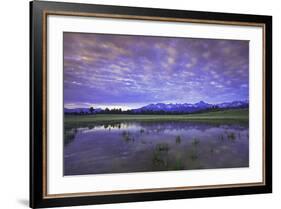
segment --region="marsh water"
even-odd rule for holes
[[[69,125],[65,130],[64,147],[64,175],[102,174],[109,173],[139,172],[156,171],[181,170],[204,169],[229,168],[248,167],[249,163],[249,140],[248,123],[236,122],[211,123],[207,122],[180,122],[161,121],[157,122],[126,122],[103,124],[88,124],[70,127]]]

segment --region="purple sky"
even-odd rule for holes
[[[211,103],[218,103],[237,100],[247,100],[249,92],[248,82],[249,78],[249,41],[183,38],[176,38],[141,36],[113,35],[78,33],[72,33],[66,32],[64,36],[64,106],[68,108],[85,107],[116,107],[124,109],[135,108],[149,104],[161,102],[168,103],[194,103],[201,100]]]

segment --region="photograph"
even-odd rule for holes
[[[190,37],[176,37],[136,35],[71,32],[65,31],[63,35],[63,164],[63,176],[75,175],[108,174],[143,172],[159,172],[183,170],[249,168],[249,40],[214,39]]]
[[[209,197],[272,193],[272,16],[268,15],[235,13],[231,11],[202,11],[167,8],[158,8],[42,1],[31,1],[30,6],[30,151],[30,207],[35,208],[90,205]]]

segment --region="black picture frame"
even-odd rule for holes
[[[175,10],[112,6],[86,4],[34,1],[30,3],[30,208],[36,208],[98,204],[128,202],[192,198],[251,194],[268,193],[272,193],[272,16],[236,14],[208,12]],[[46,79],[46,51],[45,38],[47,29],[45,19],[48,14],[54,14],[73,15],[78,16],[86,14],[107,14],[111,16],[124,16],[135,19],[143,18],[148,19],[158,18],[165,21],[174,20],[180,21],[189,20],[197,20],[193,22],[203,22],[224,24],[225,23],[241,23],[245,25],[259,24],[264,26],[264,67],[265,71],[264,78],[264,122],[264,135],[265,139],[264,158],[264,185],[242,185],[238,187],[230,185],[216,188],[178,189],[171,189],[167,191],[142,192],[92,195],[60,196],[46,196],[46,172],[45,168],[46,164],[46,133],[47,127],[46,122],[47,106],[46,97],[47,88]]]

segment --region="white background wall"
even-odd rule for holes
[[[7,0],[0,2],[0,88],[0,170],[0,208],[11,209],[28,208],[29,162],[29,4],[27,0]],[[273,124],[273,194],[224,197],[179,200],[147,202],[141,203],[132,203],[77,207],[77,208],[124,209],[135,208],[133,209],[182,208],[194,208],[198,209],[205,208],[226,208],[230,209],[245,208],[280,208],[281,202],[281,156],[280,152],[281,144],[280,140],[281,122],[279,119],[281,111],[281,97],[278,90],[281,88],[281,60],[279,57],[281,53],[281,6],[278,0],[257,0],[253,1],[239,0],[226,1],[224,0],[195,0],[191,1],[175,0],[94,0],[81,0],[78,2],[119,5],[192,10],[256,14],[273,15],[273,21],[273,90],[274,105]]]

